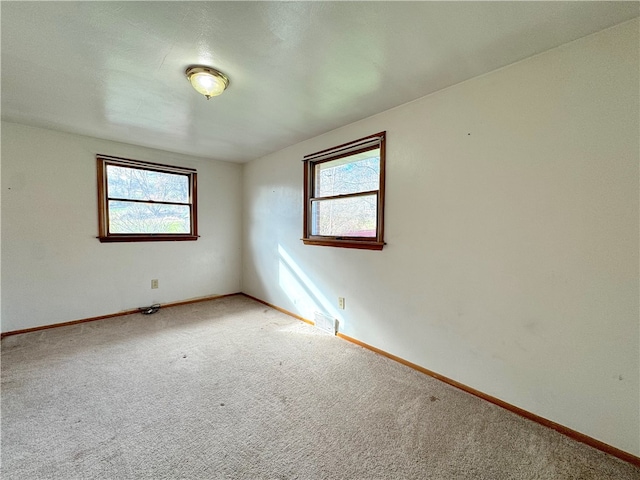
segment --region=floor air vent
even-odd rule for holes
[[[334,335],[336,334],[336,320],[333,318],[320,312],[314,312],[314,322],[316,327],[321,330],[327,333]]]

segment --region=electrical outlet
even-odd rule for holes
[[[152,279],[151,282],[151,288],[154,289],[158,289],[158,279]]]
[[[343,297],[338,297],[338,307],[341,309],[345,309],[345,298]]]

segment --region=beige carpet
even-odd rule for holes
[[[355,345],[317,332],[314,328],[240,295],[208,302],[164,309],[152,316],[135,315],[9,337],[2,341],[1,472],[2,479],[309,479],[617,479],[640,479],[639,469]]]

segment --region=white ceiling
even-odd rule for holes
[[[562,44],[640,15],[637,2],[16,2],[1,1],[1,81],[2,119],[170,151],[236,162],[248,161]],[[183,72],[190,64],[203,64],[219,69],[230,78],[230,87],[223,95],[208,101],[191,88]]]

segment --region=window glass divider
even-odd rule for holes
[[[341,194],[329,196],[320,196],[312,197],[309,199],[313,202],[315,201],[332,200],[365,196],[377,195],[380,190],[373,190],[369,191],[360,192],[345,194]]]

